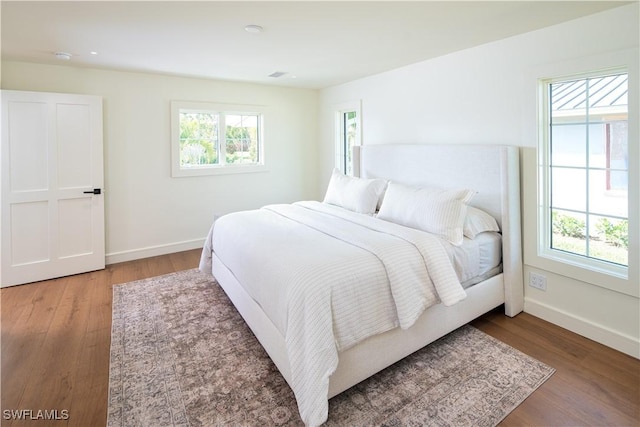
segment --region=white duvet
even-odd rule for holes
[[[242,284],[285,338],[291,371],[291,380],[302,420],[308,425],[321,425],[327,418],[329,377],[337,368],[339,351],[344,350],[368,337],[398,327],[409,328],[427,307],[441,302],[447,306],[457,303],[466,296],[441,240],[430,234],[345,210],[331,205],[317,202],[300,202],[290,205],[271,205],[258,210],[235,213],[221,217],[213,225],[203,253],[200,270],[210,272],[210,255],[212,250]]]

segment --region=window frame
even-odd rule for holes
[[[551,189],[552,185],[551,170],[551,147],[550,96],[549,89],[552,84],[565,81],[593,78],[615,74],[626,74],[631,79],[631,74],[627,67],[618,67],[609,69],[566,75],[559,77],[539,79],[539,127],[538,150],[538,215],[537,252],[539,257],[583,270],[588,274],[593,273],[597,285],[610,280],[620,279],[626,281],[629,277],[629,265],[633,260],[630,246],[627,266],[557,249],[551,247],[551,232],[552,228],[551,215]],[[631,118],[631,100],[629,100],[627,110],[628,122]],[[630,209],[631,198],[629,192],[626,199]],[[630,145],[633,137],[629,130],[628,139]],[[627,188],[630,188],[631,178],[630,170],[628,170],[629,183]],[[627,221],[631,222],[631,211],[627,215]],[[603,287],[616,289],[616,285]],[[630,240],[632,235],[631,230],[629,234]],[[632,156],[631,151],[627,155]]]
[[[358,100],[338,104],[334,107],[335,115],[335,168],[339,169],[342,173],[347,174],[348,172],[346,167],[347,155],[345,147],[345,125],[344,114],[351,112],[356,112],[356,130],[354,146],[358,146],[362,145],[362,125],[361,102],[362,101]],[[353,171],[353,164],[352,166],[352,173]]]
[[[241,173],[251,173],[267,171],[265,159],[265,145],[264,126],[266,109],[264,106],[183,101],[171,101],[171,177],[185,177],[219,175]],[[258,116],[258,163],[232,164],[226,163],[226,146],[224,132],[220,132],[222,137],[219,143],[219,149],[218,158],[222,160],[220,163],[216,164],[185,168],[181,166],[180,157],[180,113],[186,111],[211,113],[219,116],[219,125],[221,129],[225,129],[225,116],[234,115],[253,115]]]

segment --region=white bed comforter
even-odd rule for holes
[[[442,241],[433,235],[348,211],[334,206],[317,202],[300,202],[290,205],[271,205],[255,211],[239,212],[219,218],[212,227],[204,249],[200,267],[202,271],[211,272],[211,251],[215,253],[261,307],[285,338],[291,371],[291,380],[302,420],[308,425],[321,425],[327,418],[329,377],[338,366],[338,353],[373,335],[398,327],[409,328],[427,307],[441,302],[447,306],[455,304],[466,297]]]

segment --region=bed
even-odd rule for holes
[[[344,177],[334,170],[324,203],[309,201],[229,214],[215,220],[203,249],[200,269],[213,274],[295,393],[302,420],[308,425],[321,425],[328,416],[328,399],[496,307],[504,304],[506,316],[514,316],[523,310],[523,278],[521,253],[519,159],[518,147],[490,145],[382,144],[354,148],[354,178]],[[403,203],[417,193],[428,208],[435,198],[450,203],[438,213],[443,221],[463,215],[466,222],[473,212],[490,216],[500,233],[486,227],[470,238],[458,228],[418,229]],[[360,213],[361,201],[343,190],[350,185],[366,185],[366,209]],[[477,262],[470,273],[456,259],[475,258]]]

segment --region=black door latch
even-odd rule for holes
[[[101,190],[100,188],[96,188],[91,191],[85,191],[82,193],[87,194],[92,194],[97,195],[101,194]]]

